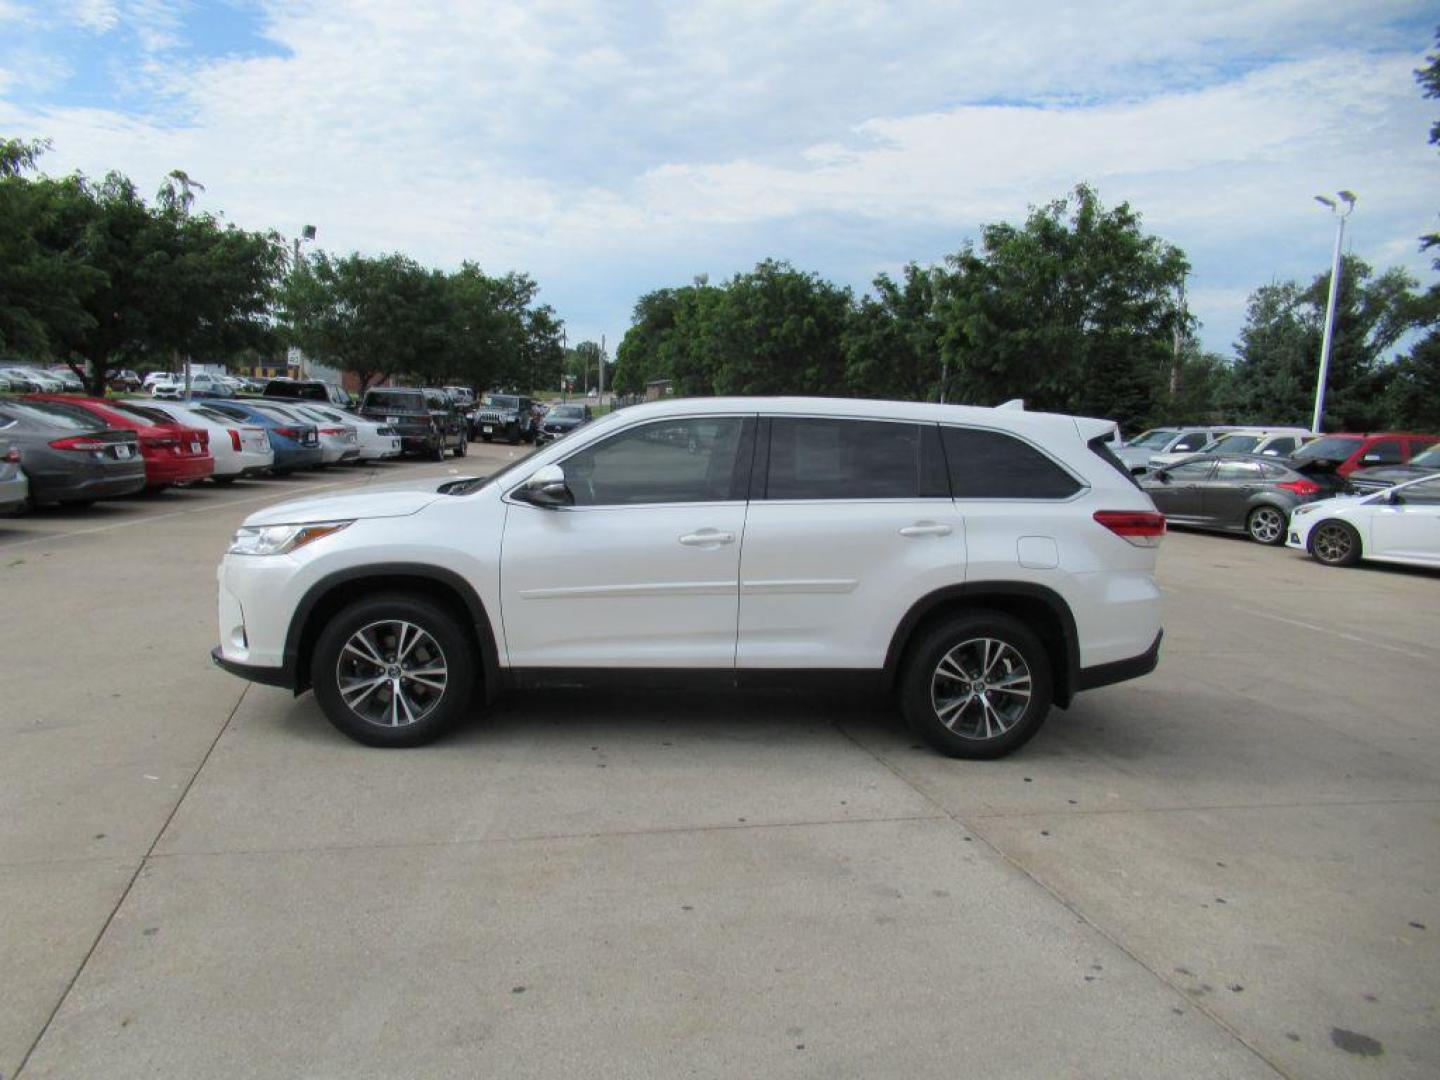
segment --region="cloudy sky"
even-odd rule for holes
[[[509,0],[0,0],[0,135],[51,137],[48,172],[123,170],[149,193],[177,166],[207,185],[202,205],[248,227],[294,232],[312,222],[328,251],[403,251],[436,266],[474,258],[489,270],[526,269],[570,326],[570,341],[607,333],[612,353],[638,294],[707,273],[714,281],[772,255],[863,290],[877,272],[944,258],[991,220],[1022,220],[1027,209],[1088,180],[1108,203],[1130,200],[1152,230],[1183,246],[1195,264],[1189,292],[1207,347],[1229,352],[1251,288],[1275,278],[1308,277],[1327,267],[1334,230],[1312,195],[1349,187],[1361,197],[1346,237],[1351,250],[1379,266],[1402,265],[1430,280],[1415,237],[1440,225],[1440,160],[1425,138],[1440,103],[1423,100],[1413,81],[1440,18],[1433,3],[1398,0],[1108,0],[1104,4],[1037,0],[684,0],[675,3]]]

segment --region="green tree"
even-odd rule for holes
[[[845,391],[856,396],[910,400],[938,400],[942,378],[941,345],[942,326],[935,313],[936,281],[944,273],[911,263],[905,267],[903,278],[898,282],[883,273],[873,281],[874,295],[863,297],[851,311],[842,336]]]
[[[617,394],[632,395],[642,394],[649,382],[673,377],[673,373],[664,358],[665,348],[675,333],[678,305],[677,289],[660,289],[640,297],[633,310],[631,325],[618,347],[613,385]]]

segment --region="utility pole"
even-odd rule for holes
[[[1332,346],[1341,266],[1342,247],[1345,221],[1354,208],[1357,199],[1354,193],[1343,189],[1336,194],[1346,207],[1342,211],[1335,201],[1325,196],[1315,195],[1315,200],[1330,209],[1337,221],[1336,237],[1334,246],[1320,361],[1311,430],[1318,434],[1322,431],[1325,392]]]
[[[318,230],[312,225],[304,225],[301,234],[293,239],[292,283],[298,277],[301,264],[301,248],[302,242],[314,242]],[[297,346],[292,346],[296,355],[297,374],[302,378],[307,377],[305,368],[306,360],[304,353]]]
[[[606,351],[605,350],[606,339],[604,333],[602,335],[598,357],[598,383],[597,404],[603,404],[605,389],[604,371]]]
[[[1180,388],[1182,353],[1186,338],[1185,331],[1186,297],[1186,276],[1182,274],[1179,285],[1177,316],[1174,328],[1172,365],[1170,377],[1169,393],[1172,403],[1177,396]]]

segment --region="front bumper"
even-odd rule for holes
[[[212,662],[225,671],[252,682],[289,689],[293,688],[293,674],[284,667],[269,667],[246,664],[228,659],[224,656],[222,647],[217,645],[211,651]]]

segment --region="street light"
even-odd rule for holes
[[[301,261],[301,248],[302,242],[314,242],[318,233],[315,226],[307,224],[302,229],[301,234],[293,240],[292,278],[299,273]],[[307,377],[304,368],[304,353],[296,347],[292,346],[297,354],[296,364],[297,372],[302,378]]]
[[[1332,344],[1340,275],[1342,245],[1345,221],[1354,208],[1357,198],[1350,190],[1341,190],[1336,194],[1344,205],[1343,211],[1335,200],[1322,195],[1315,195],[1315,200],[1329,209],[1336,218],[1337,228],[1333,254],[1321,355],[1317,383],[1312,428],[1315,433],[1321,433],[1325,392]]]

